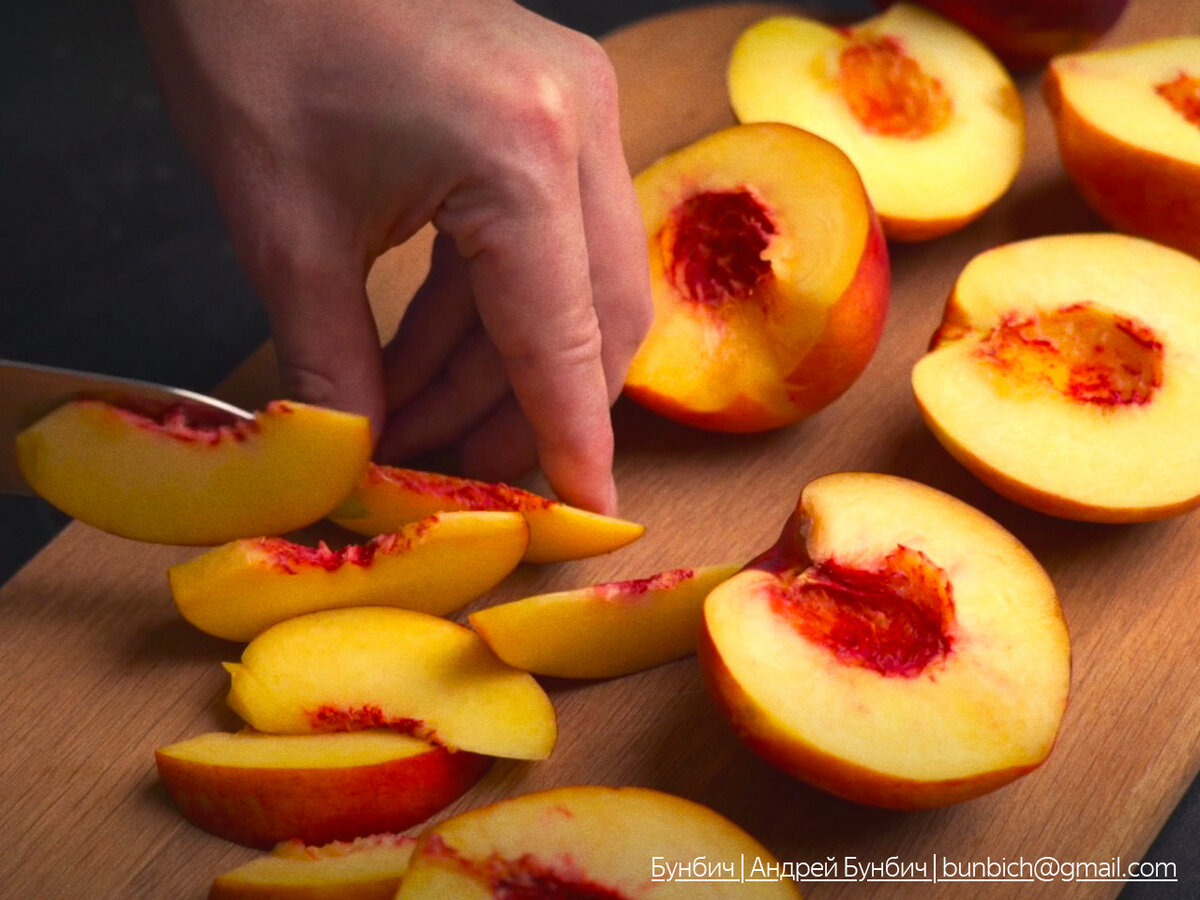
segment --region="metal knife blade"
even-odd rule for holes
[[[130,407],[149,415],[155,415],[173,407],[182,407],[199,422],[228,423],[238,420],[253,420],[252,414],[235,406],[198,393],[143,381],[0,359],[0,493],[33,494],[17,467],[15,437],[21,431],[65,402],[81,397],[95,398]]]

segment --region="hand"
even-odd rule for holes
[[[239,258],[268,309],[286,390],[297,398],[370,414],[379,439],[376,455],[385,461],[440,446],[459,445],[464,469],[485,479],[512,477],[539,460],[553,488],[565,501],[607,513],[615,510],[610,409],[651,316],[644,234],[618,134],[614,76],[604,52],[592,41],[505,0],[139,0],[139,12],[166,102],[182,136],[213,183]],[[438,231],[429,278],[417,293],[393,342],[381,351],[365,295],[365,276],[374,259],[431,221]]]

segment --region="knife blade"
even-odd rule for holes
[[[33,494],[17,466],[15,437],[18,433],[64,403],[82,397],[98,399],[131,408],[154,417],[171,408],[182,409],[199,423],[230,423],[237,420],[254,420],[252,414],[236,406],[195,392],[139,380],[0,359],[0,493]]]

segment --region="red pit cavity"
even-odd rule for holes
[[[1174,80],[1157,85],[1155,90],[1162,97],[1191,124],[1200,127],[1200,78],[1182,72]]]
[[[218,415],[208,416],[194,408],[183,404],[172,405],[158,413],[152,414],[139,408],[136,401],[131,400],[128,404],[111,407],[120,417],[135,427],[166,436],[185,443],[209,445],[216,445],[224,441],[241,442],[260,430],[257,421],[242,420],[234,421],[218,421]],[[97,400],[83,400],[82,403],[105,403]]]
[[[1005,313],[999,324],[984,336],[974,354],[996,369],[1007,380],[1045,386],[1077,402],[1110,408],[1148,404],[1163,381],[1163,345],[1151,328],[1133,319],[1112,314],[1088,302],[1067,305],[1047,314]]]
[[[475,861],[466,859],[439,836],[435,834],[427,843],[425,853],[432,857],[454,861],[462,868],[487,883],[494,900],[627,900],[625,895],[587,879],[574,862],[565,857],[557,867],[550,867],[528,853],[515,860],[506,859],[494,854],[485,860]]]
[[[866,130],[874,134],[917,140],[941,129],[950,118],[952,106],[950,98],[938,79],[927,74],[918,62],[908,55],[895,37],[883,37],[853,41],[839,55],[839,81],[842,93],[855,117]]]
[[[689,567],[664,572],[645,578],[598,585],[595,589],[596,594],[603,599],[617,599],[641,596],[654,591],[668,590],[695,576],[695,570]]]
[[[330,705],[324,705],[306,714],[314,731],[322,733],[355,731],[384,728],[403,734],[421,738],[436,744],[434,731],[420,720],[407,717],[387,717],[379,706],[369,704],[358,707],[337,707]]]
[[[322,541],[315,547],[300,545],[280,538],[266,537],[251,540],[254,547],[265,556],[272,567],[288,574],[295,574],[303,568],[320,568],[332,572],[345,565],[370,566],[376,557],[405,552],[418,543],[436,520],[432,517],[416,523],[402,532],[379,535],[362,544],[350,545],[335,551]]]
[[[788,619],[802,636],[829,649],[844,663],[870,669],[884,676],[914,677],[951,652],[954,614],[951,585],[944,571],[919,552],[900,545],[874,569],[857,569],[831,560],[808,567],[796,580],[773,596],[775,612]]]
[[[369,484],[390,483],[421,495],[436,497],[474,511],[491,510],[523,512],[548,508],[555,505],[554,501],[525,490],[500,483],[495,484],[387,466],[371,464],[368,474]]]
[[[771,264],[762,257],[777,229],[766,208],[747,187],[736,191],[699,193],[687,199],[675,209],[669,221],[660,234],[665,270],[670,281],[678,293],[696,303],[717,306],[746,299],[771,275]]]

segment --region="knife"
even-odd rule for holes
[[[235,406],[198,393],[144,381],[0,359],[0,493],[33,494],[17,467],[15,437],[21,431],[64,403],[80,397],[100,399],[154,416],[170,408],[182,409],[197,422],[219,424],[239,420],[254,420],[252,414]]]

